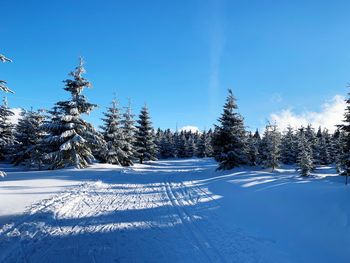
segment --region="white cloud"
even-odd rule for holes
[[[195,126],[184,126],[179,130],[182,131],[190,131],[194,133],[196,132],[200,132],[199,128]]]
[[[335,126],[342,123],[344,113],[346,105],[344,96],[339,95],[335,95],[331,100],[324,103],[320,112],[315,112],[309,111],[298,114],[294,113],[292,109],[285,109],[277,113],[270,114],[270,123],[276,123],[281,130],[285,130],[289,124],[291,126],[294,128],[298,128],[301,126],[305,126],[309,124],[316,128],[320,126],[328,129],[333,132],[336,128]]]
[[[20,108],[11,108],[10,110],[15,114],[12,116],[10,116],[10,122],[13,124],[17,124],[19,119],[21,118],[21,112],[24,111]]]

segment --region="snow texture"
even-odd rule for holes
[[[350,226],[349,188],[344,185],[342,177],[336,175],[333,167],[324,166],[316,170],[307,178],[300,177],[293,166],[285,166],[272,173],[268,170],[241,167],[230,171],[216,171],[216,163],[210,159],[184,159],[152,162],[127,168],[105,164],[96,164],[84,170],[65,169],[57,171],[22,171],[18,168],[0,167],[8,173],[0,182],[0,262],[270,262],[349,262]],[[24,213],[19,213],[24,207],[24,203],[28,205]]]

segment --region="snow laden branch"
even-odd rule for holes
[[[15,93],[12,90],[8,88],[6,84],[7,84],[7,82],[3,80],[0,80],[0,90],[7,93]],[[2,63],[8,62],[12,62],[12,60],[8,58],[1,54],[0,55],[0,62],[4,62]]]

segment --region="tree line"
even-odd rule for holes
[[[82,116],[91,112],[97,105],[89,102],[83,92],[85,88],[91,87],[91,83],[84,77],[85,70],[82,58],[79,64],[69,75],[71,77],[64,81],[64,90],[70,94],[70,99],[57,102],[50,110],[29,110],[23,111],[17,125],[11,124],[10,119],[13,114],[5,99],[0,108],[0,160],[9,160],[15,165],[24,165],[28,167],[36,167],[40,169],[55,169],[67,167],[85,168],[95,160],[100,162],[126,166],[131,166],[136,162],[142,163],[146,161],[169,158],[212,157],[218,162],[218,169],[231,169],[240,165],[259,166],[275,169],[281,164],[296,164],[301,175],[308,176],[319,165],[335,164],[339,173],[350,174],[350,99],[346,101],[348,106],[345,113],[344,124],[338,126],[335,132],[331,133],[325,128],[318,127],[317,131],[310,125],[296,129],[288,127],[286,131],[281,132],[275,124],[268,124],[261,136],[258,130],[253,133],[247,130],[244,124],[244,119],[239,113],[235,97],[230,89],[222,113],[213,129],[201,132],[161,130],[153,128],[149,110],[146,104],[141,110],[136,121],[130,103],[124,109],[119,106],[117,98],[113,98],[110,105],[104,113],[103,124],[98,130],[90,123],[84,120]],[[13,92],[6,86],[6,82],[0,80],[0,90],[7,92]],[[11,60],[0,54],[0,61],[5,62],[11,62]]]

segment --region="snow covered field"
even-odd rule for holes
[[[97,164],[85,170],[33,171],[23,172],[16,168],[5,167],[9,175],[0,181],[0,262],[299,262],[350,262],[350,186],[346,187],[343,178],[335,175],[335,170],[327,166],[317,170],[311,179],[302,179],[295,172],[293,167],[285,167],[272,173],[261,169],[241,168],[230,171],[220,172],[215,171],[216,163],[210,159],[161,160],[147,165],[137,165],[133,168],[120,168],[116,166]]]

